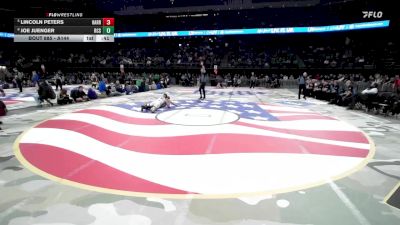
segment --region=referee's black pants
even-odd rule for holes
[[[306,98],[306,88],[305,84],[299,84],[299,86],[298,99],[300,99],[301,94],[303,94],[303,98]]]
[[[200,98],[201,98],[205,99],[206,97],[205,91],[205,87],[206,83],[204,82],[203,81],[200,85],[199,90],[200,94]]]
[[[254,88],[255,87],[255,83],[257,82],[254,81],[250,81],[250,88]]]

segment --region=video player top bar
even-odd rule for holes
[[[14,21],[14,26],[114,26],[114,18],[15,18]]]

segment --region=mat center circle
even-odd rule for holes
[[[174,110],[168,111],[158,114],[156,118],[161,121],[172,124],[192,126],[206,126],[224,124],[230,123],[238,120],[239,116],[234,113],[226,111],[213,109],[183,109],[179,110]]]

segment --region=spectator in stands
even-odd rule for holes
[[[4,89],[0,87],[0,97],[5,97],[6,95],[4,90],[2,90]]]
[[[32,71],[32,81],[33,85],[37,85],[39,84],[40,76],[36,71]]]
[[[242,80],[239,76],[239,75],[236,74],[234,78],[234,82],[235,86],[234,84],[235,87],[240,87],[241,85]]]
[[[163,84],[165,89],[166,87],[167,89],[168,85],[170,85],[170,78],[168,74],[164,74],[164,84]]]
[[[83,87],[84,86],[80,86],[77,88],[75,88],[71,90],[71,98],[76,102],[84,102],[89,100],[86,93],[84,92]]]
[[[278,77],[274,74],[273,74],[270,80],[271,80],[271,87],[276,88],[280,87],[280,82]]]
[[[162,80],[161,79],[161,82],[156,84],[156,88],[158,89],[162,89],[163,87],[162,82],[161,84]]]
[[[371,86],[361,92],[362,95],[376,95],[378,92],[378,83],[375,82],[371,84]]]
[[[157,89],[166,88],[167,84],[166,83],[165,77],[162,75],[158,78],[160,79],[154,79],[157,87]]]
[[[146,91],[146,85],[145,80],[146,79],[142,78],[139,86],[139,92],[143,92]]]
[[[216,87],[219,88],[223,88],[223,80],[224,80],[222,76],[218,74],[216,78],[217,83]]]
[[[127,95],[131,95],[129,94],[133,93],[133,89],[131,84],[130,83],[126,83],[128,84],[125,84],[124,88],[126,96]]]
[[[331,90],[330,94],[331,93],[328,98],[330,104],[334,103],[335,99],[337,99],[339,96],[340,86],[338,81],[336,80],[334,80],[332,85],[331,86]]]
[[[362,91],[360,95],[356,95],[358,96],[358,101],[359,101],[366,106],[367,110],[372,109],[373,107],[373,102],[378,94],[378,83],[374,82],[373,82],[370,87]]]
[[[107,92],[106,92],[109,97],[120,96],[121,94],[121,93],[116,91],[115,86],[107,86]]]
[[[105,81],[102,79],[98,84],[98,89],[101,94],[106,94],[107,89]]]
[[[352,83],[349,81],[347,81],[345,87],[345,91],[339,95],[339,100],[338,98],[337,104],[341,106],[347,106],[352,102],[354,95],[354,89]]]
[[[353,97],[351,104],[349,105],[349,109],[353,109],[357,104],[361,104],[365,105],[367,109],[371,109],[372,107],[372,102],[375,96],[377,96],[378,92],[378,83],[373,82],[370,86],[364,90],[359,94],[355,94]]]
[[[153,80],[152,83],[150,86],[150,90],[156,90],[157,88],[157,86],[155,82]]]
[[[266,87],[269,88],[267,87],[271,87],[271,80],[269,75],[266,75],[265,78]]]
[[[379,85],[382,84],[383,80],[382,76],[380,74],[376,74],[375,73],[373,82]]]
[[[328,96],[330,92],[330,83],[324,80],[322,82],[322,86],[320,99],[325,100],[329,99],[328,98]]]
[[[116,80],[116,82],[114,86],[116,91],[120,93],[124,93],[124,89],[123,89],[121,84],[119,80]]]
[[[10,88],[8,83],[5,82],[1,84],[0,87],[0,88],[5,89]]]
[[[400,77],[399,75],[395,75],[395,77],[393,87],[396,93],[399,94],[400,94]]]
[[[190,81],[187,74],[182,74],[181,79],[183,87],[184,86],[190,86]]]
[[[320,82],[317,78],[317,80],[315,80],[313,92],[313,97],[315,97],[317,99],[321,99],[323,85],[321,80]]]
[[[392,113],[392,115],[396,115],[400,114],[400,106],[399,95],[393,95],[392,99],[390,100],[390,104],[389,109]]]
[[[88,91],[87,95],[89,99],[89,100],[93,100],[98,98],[96,91],[92,88],[89,88]]]
[[[62,88],[61,87],[60,92],[57,98],[57,104],[60,105],[71,104],[73,101],[72,100],[67,93],[67,90]]]
[[[382,80],[382,84],[387,85],[389,85],[393,83],[393,79],[392,81],[390,77],[389,76],[389,75],[385,74],[387,75],[384,75]]]
[[[98,81],[98,79],[95,73],[92,73],[90,80],[91,80],[91,84],[92,88],[96,88]]]
[[[3,116],[5,116],[7,113],[7,108],[5,104],[1,99],[0,101],[0,117]],[[2,121],[0,121],[0,124],[2,124]],[[1,126],[0,129],[1,130],[2,130]]]

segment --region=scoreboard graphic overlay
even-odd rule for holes
[[[14,42],[114,42],[114,18],[14,18]]]
[[[374,143],[357,128],[339,120],[303,108],[232,101],[209,101],[179,100],[176,108],[160,110],[158,114],[140,112],[141,102],[95,107],[61,115],[41,123],[23,133],[16,141],[14,147],[16,156],[24,166],[46,178],[77,187],[97,191],[124,195],[173,198],[229,198],[243,196],[274,194],[306,189],[342,178],[362,168],[374,154]]]

